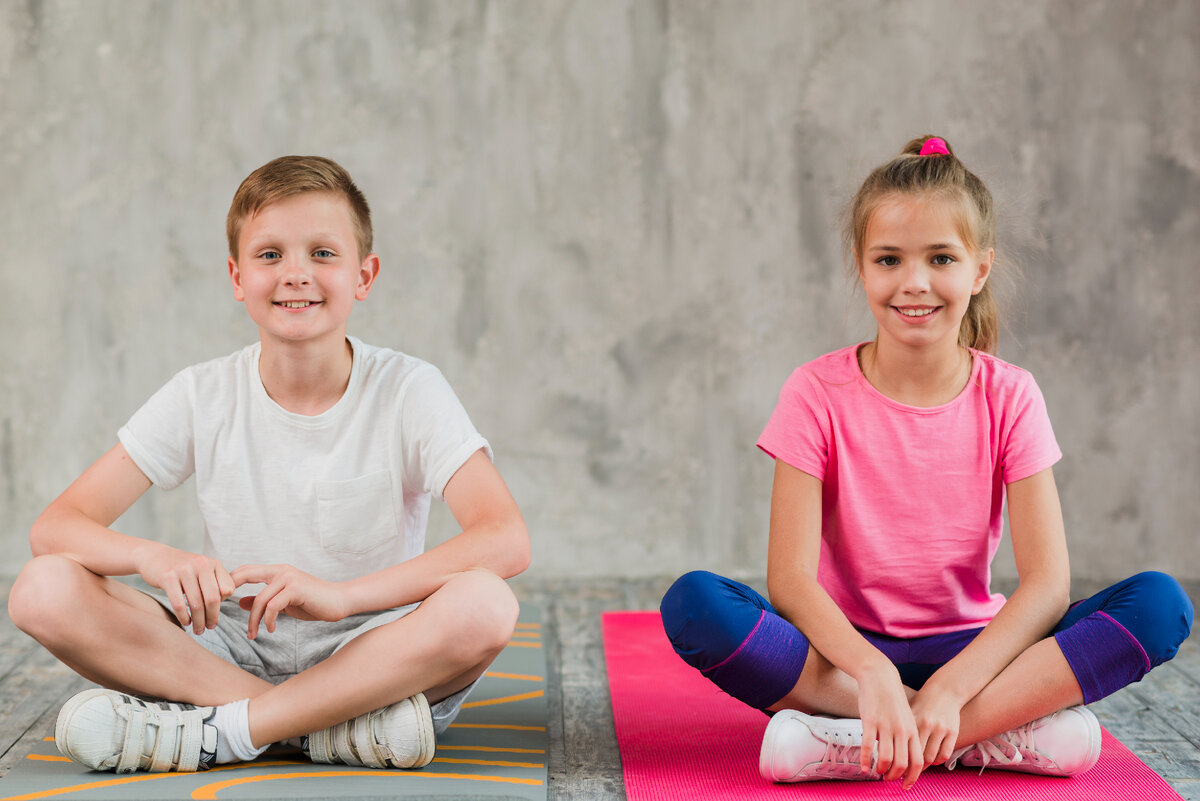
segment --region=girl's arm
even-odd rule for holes
[[[878,745],[877,769],[890,780],[903,776],[905,786],[912,786],[923,767],[918,732],[898,671],[883,654],[858,633],[817,580],[822,518],[822,481],[777,459],[771,507],[767,578],[769,599],[778,612],[802,632],[813,648],[808,660],[824,659],[854,679],[858,686],[857,709],[863,724],[862,768],[869,770],[874,743]],[[833,698],[812,697],[803,700],[816,711],[846,716],[853,713]],[[805,674],[816,668],[806,663]]]
[[[119,443],[94,463],[42,512],[31,529],[30,542],[34,556],[56,555],[72,559],[97,575],[106,576],[139,574],[151,585],[165,591],[181,626],[191,626],[196,634],[216,625],[220,602],[234,591],[233,580],[223,566],[214,559],[114,531],[109,528],[152,484]]]
[[[1009,523],[1020,584],[996,616],[970,645],[935,673],[912,702],[921,733],[926,763],[940,764],[949,758],[958,735],[959,711],[1019,655],[1036,642],[1046,637],[1066,612],[1069,605],[1070,577],[1063,519],[1051,468],[1007,485]]]

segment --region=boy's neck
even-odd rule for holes
[[[353,349],[343,333],[318,342],[308,341],[295,343],[283,342],[262,336],[259,363],[259,376],[269,397],[285,410],[297,414],[313,416],[328,410],[339,401],[348,387],[353,361]]]
[[[969,380],[972,371],[973,361],[970,351],[954,342],[944,346],[908,348],[877,339],[859,349],[858,360],[862,373],[875,388],[888,397],[906,405],[918,407],[934,407],[950,402],[959,395]]]

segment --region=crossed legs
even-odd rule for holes
[[[467,571],[454,577],[406,617],[365,632],[323,662],[275,686],[204,650],[154,599],[117,581],[96,575],[66,557],[40,556],[26,564],[10,592],[9,613],[14,623],[83,677],[111,689],[210,707],[249,697],[250,736],[255,747],[320,730],[424,691],[431,703],[453,694],[477,679],[510,639],[518,612],[517,603],[505,582],[487,571]]]

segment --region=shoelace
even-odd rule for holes
[[[812,770],[816,774],[832,778],[843,778],[849,776],[855,776],[863,773],[860,762],[862,748],[860,744],[854,744],[849,736],[842,733],[825,731],[820,733],[819,737],[826,741],[827,745],[825,753],[820,764]],[[848,738],[846,742],[842,741],[843,737]]]
[[[980,757],[980,774],[990,764],[994,762],[1001,765],[1014,765],[1023,762],[1027,754],[1036,759],[1036,753],[1033,748],[1032,724],[1027,724],[1013,730],[992,737],[970,746],[955,750],[946,764],[947,769],[952,770],[956,767],[961,757],[974,750],[978,750]]]

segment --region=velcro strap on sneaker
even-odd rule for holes
[[[349,724],[353,727],[351,736],[357,755],[365,765],[374,768],[388,768],[387,756],[375,740],[371,724],[372,713],[356,716]]]
[[[132,773],[140,768],[144,756],[143,751],[145,737],[146,717],[146,710],[132,704],[127,707],[126,714],[126,725],[121,749],[114,772],[121,774]]]
[[[329,727],[308,735],[308,755],[312,762],[328,764],[335,762],[331,749],[331,733]]]
[[[350,726],[349,722],[343,722],[331,727],[331,746],[336,759],[346,764],[362,767],[363,763],[355,749],[351,737]]]
[[[155,721],[156,736],[148,770],[157,773],[170,771],[174,765],[178,737],[176,728],[169,716],[165,726],[161,716],[155,715]]]

